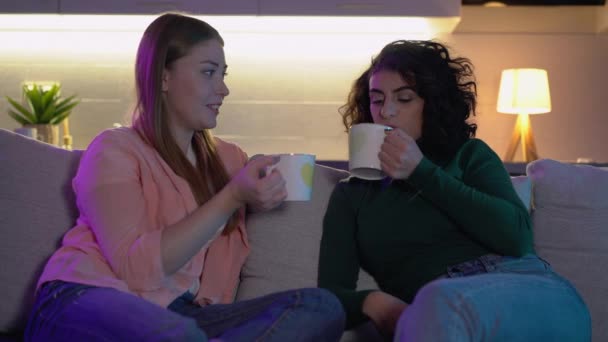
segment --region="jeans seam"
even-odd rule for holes
[[[287,317],[289,313],[291,313],[295,308],[299,306],[302,300],[302,296],[300,291],[296,291],[295,293],[297,297],[295,302],[292,305],[288,306],[278,319],[263,333],[260,337],[255,340],[257,341],[261,341],[267,337],[276,330],[277,325]]]

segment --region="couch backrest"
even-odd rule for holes
[[[2,272],[0,272],[0,332],[9,332],[22,329],[33,300],[34,289],[39,276],[46,261],[59,245],[63,233],[74,225],[77,213],[71,182],[77,168],[81,151],[68,151],[0,129],[0,260],[2,260]]]
[[[534,209],[533,214],[536,252],[550,263],[557,272],[572,282],[582,296],[590,311],[593,324],[593,341],[608,341],[608,255],[608,171],[592,166],[566,164],[546,159],[532,162],[527,167],[527,173],[533,184]]]

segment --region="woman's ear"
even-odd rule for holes
[[[161,91],[163,92],[167,92],[169,89],[169,84],[170,72],[165,68],[164,67],[162,74],[161,87]]]

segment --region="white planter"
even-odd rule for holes
[[[16,133],[30,138],[37,139],[37,128],[35,127],[19,127],[21,128],[17,128],[13,131]]]

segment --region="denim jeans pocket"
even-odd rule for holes
[[[65,282],[58,280],[53,280],[55,281],[50,281],[43,284],[38,291],[36,295],[38,299],[41,303],[54,300],[61,292],[62,286],[66,284]]]
[[[548,262],[547,262],[533,254],[528,254],[521,257],[503,257],[501,261],[495,264],[495,272],[506,273],[531,274],[545,274],[553,272],[551,267]]]

